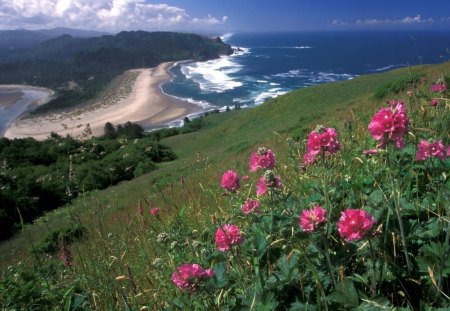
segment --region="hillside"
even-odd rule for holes
[[[4,295],[4,305],[19,306],[34,297],[36,303],[58,306],[63,304],[95,309],[120,308],[169,309],[250,309],[256,306],[269,310],[338,309],[417,308],[421,305],[447,307],[448,283],[447,261],[448,219],[449,182],[446,176],[450,164],[448,159],[416,163],[414,157],[420,139],[441,139],[449,146],[448,91],[439,95],[442,99],[437,109],[430,105],[430,86],[440,78],[449,83],[450,64],[415,67],[359,77],[349,81],[321,85],[292,92],[252,109],[210,115],[204,118],[202,128],[196,132],[164,138],[161,142],[175,152],[178,159],[160,166],[158,170],[103,191],[83,194],[69,206],[45,216],[14,239],[1,245],[2,267],[27,258],[41,268],[32,274],[23,263],[11,268],[3,284],[4,292],[23,287],[22,296]],[[371,117],[391,99],[404,100],[410,120],[410,134],[406,136],[407,146],[403,151],[389,146],[374,157],[363,157],[362,151],[376,147],[376,143],[366,129]],[[283,190],[269,189],[270,196],[261,196],[261,214],[243,215],[240,209],[244,201],[252,197],[260,173],[248,173],[248,156],[263,144],[272,149],[276,156],[275,172],[283,182]],[[336,128],[342,145],[338,155],[330,155],[311,166],[305,166],[303,161],[308,135],[319,124]],[[351,208],[363,208],[379,220],[372,234],[348,244],[332,224],[338,220],[341,212]],[[215,270],[214,279],[203,274],[194,285],[195,293],[177,289],[170,278],[182,263],[196,263]],[[59,240],[65,241],[62,246],[72,250],[72,258],[61,252],[64,260],[73,259],[74,266],[63,267],[56,259],[32,258],[25,245],[33,241],[37,249]],[[214,240],[217,230],[231,223],[238,224],[245,233],[245,240],[228,252],[217,250]],[[299,228],[299,214],[317,204],[326,208],[329,221],[319,227],[321,232],[308,234]],[[241,180],[241,190],[235,192],[220,188],[222,174],[230,169],[250,178]],[[85,228],[84,239],[79,241],[69,230],[79,226]],[[27,279],[36,283],[52,274],[49,284],[27,288]],[[377,99],[373,96],[383,91],[386,96]],[[148,213],[157,206],[160,212]]]
[[[35,113],[45,112],[50,110],[61,109],[84,103],[97,95],[118,75],[129,69],[154,67],[162,62],[184,60],[189,59],[206,60],[232,53],[231,47],[221,41],[193,34],[182,33],[134,31],[136,32],[122,32],[116,35],[105,35],[100,37],[84,38],[75,38],[69,35],[65,35],[45,41],[31,48],[5,56],[6,62],[0,59],[0,84],[23,84],[46,87],[55,90],[57,97],[45,105],[38,108]],[[77,86],[68,89],[68,84]]]

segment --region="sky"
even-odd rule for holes
[[[80,29],[104,31],[113,33],[125,30],[143,30],[150,31],[161,30],[227,32],[245,31],[252,32],[332,30],[385,29],[450,29],[450,0],[319,0],[164,0],[158,1],[140,0],[0,0],[0,29],[46,29],[58,27],[67,27]]]

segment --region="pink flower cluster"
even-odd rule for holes
[[[403,148],[404,144],[404,137],[407,132],[409,121],[404,106],[403,102],[390,101],[390,108],[382,108],[374,115],[368,126],[368,130],[374,139],[380,142],[377,147],[381,147],[391,141],[394,141],[399,149]]]
[[[187,289],[192,292],[194,292],[199,282],[204,279],[213,277],[215,273],[213,269],[205,269],[197,264],[184,264],[177,267],[177,272],[173,272],[172,277],[173,282],[178,288],[182,290]]]
[[[221,185],[224,190],[229,190],[227,191],[233,192],[237,191],[240,187],[240,183],[238,174],[234,171],[233,170],[229,170],[223,174],[221,181]]]
[[[275,156],[271,149],[269,149],[265,147],[260,147],[257,151],[252,153],[250,159],[250,163],[249,168],[250,172],[254,172],[258,170],[259,169],[267,170],[268,169],[272,169],[274,168],[276,163]]]
[[[439,104],[439,100],[437,99],[433,99],[432,101],[431,99],[430,105],[434,107],[435,107]]]
[[[156,207],[154,209],[153,207],[150,211],[150,214],[153,216],[157,216],[159,213],[160,209]]]
[[[261,196],[265,194],[269,189],[280,189],[282,188],[282,184],[281,179],[279,176],[274,176],[273,172],[271,171],[266,171],[264,175],[258,181],[256,187],[256,192],[257,196]]]
[[[242,204],[241,209],[244,214],[249,214],[253,212],[255,213],[259,211],[260,203],[258,200],[251,199],[249,200],[248,200]]]
[[[422,139],[419,145],[418,146],[418,151],[417,151],[415,159],[418,160],[425,160],[433,156],[441,160],[444,160],[446,156],[450,156],[443,143],[441,139],[433,143],[430,143],[423,139]],[[449,150],[450,146],[446,148]]]
[[[300,226],[304,232],[313,232],[321,223],[325,222],[325,220],[326,210],[324,209],[320,206],[316,205],[313,209],[309,210],[303,210],[300,217]]]
[[[313,163],[316,159],[317,155],[322,154],[326,152],[333,154],[340,150],[340,144],[336,130],[333,128],[325,128],[319,125],[318,128],[310,133],[308,138],[307,145],[307,152],[304,156],[304,164],[308,164]]]
[[[337,224],[338,230],[342,238],[347,242],[349,242],[363,238],[371,229],[376,222],[376,220],[367,212],[363,210],[359,209],[347,209],[341,213],[341,216]]]
[[[238,227],[232,224],[225,224],[217,229],[216,233],[215,238],[216,245],[220,251],[227,251],[231,249],[231,246],[243,243],[244,239],[243,235]]]
[[[446,84],[442,83],[434,84],[431,86],[431,91],[437,93],[443,93],[446,89],[447,88]]]

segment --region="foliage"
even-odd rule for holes
[[[412,88],[419,83],[423,75],[418,73],[413,73],[411,75],[397,79],[393,81],[387,82],[377,87],[374,93],[373,98],[380,100],[386,98],[388,95],[393,96],[397,95],[400,91],[405,91]]]
[[[117,133],[120,139],[96,138],[84,141],[78,141],[70,137],[64,138],[54,134],[51,139],[40,142],[30,138],[10,140],[6,138],[0,139],[0,160],[2,164],[0,176],[0,240],[8,238],[19,229],[20,220],[17,209],[19,209],[25,222],[29,222],[45,212],[59,207],[73,199],[80,193],[104,188],[149,172],[156,168],[155,163],[174,160],[176,157],[170,149],[158,143],[151,137],[143,137],[142,127],[127,122]]]

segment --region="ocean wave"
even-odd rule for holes
[[[306,71],[303,69],[294,69],[289,71],[288,72],[276,74],[273,74],[272,77],[279,78],[294,78],[306,76],[303,73]]]
[[[223,42],[228,42],[230,38],[235,34],[233,33],[227,33],[220,36],[220,37]]]
[[[275,98],[282,95],[286,94],[289,91],[284,91],[280,88],[274,88],[266,91],[264,91],[258,94],[254,99],[254,105],[259,105],[263,103],[268,99],[271,98]]]
[[[205,93],[222,93],[226,91],[234,89],[243,85],[243,83],[232,78],[230,75],[239,72],[243,66],[233,61],[233,57],[223,56],[218,59],[202,62],[194,62],[181,65],[181,73],[188,79],[190,79],[199,85],[200,89]]]
[[[333,82],[343,80],[349,80],[354,78],[358,76],[357,75],[349,74],[341,74],[325,72],[321,72],[317,73],[312,73],[312,74],[309,80],[310,82],[319,84],[320,83]]]
[[[214,106],[209,103],[209,102],[202,100],[196,100],[192,98],[188,98],[175,96],[170,94],[166,93],[163,88],[163,85],[161,85],[160,88],[161,92],[166,95],[177,99],[179,100],[186,101],[190,103],[201,107],[204,109],[210,109]]]
[[[399,67],[404,67],[408,65],[404,64],[394,64],[392,65],[388,65],[388,66],[376,69],[370,70],[372,72],[378,72],[388,70],[392,68]]]
[[[314,47],[306,45],[301,45],[299,46],[264,46],[258,47],[256,48],[263,49],[310,49],[314,48]]]

